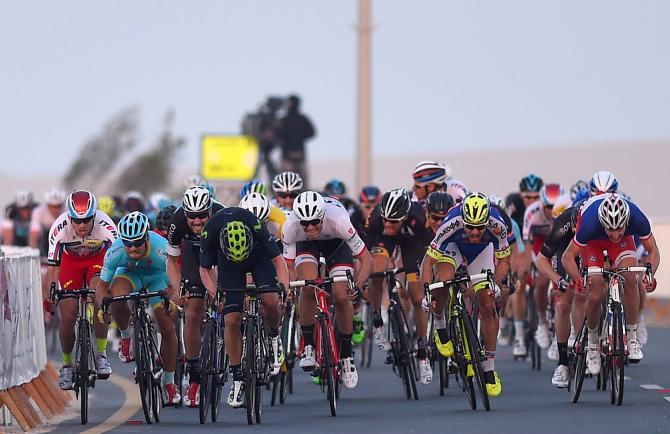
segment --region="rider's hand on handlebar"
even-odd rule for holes
[[[45,313],[54,314],[55,312],[55,305],[50,299],[46,298],[44,299],[43,300],[43,308],[45,312]]]
[[[569,280],[564,277],[559,279],[556,285],[557,289],[561,292],[565,292],[570,288],[571,284]]]
[[[657,282],[655,277],[651,277],[647,274],[645,274],[643,278],[642,282],[647,293],[652,292],[656,289],[657,285]]]

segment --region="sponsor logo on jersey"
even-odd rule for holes
[[[202,239],[206,239],[208,235],[208,232],[203,230],[202,234],[201,232],[201,237]]]
[[[592,262],[596,262],[596,257],[592,255],[590,256],[589,257],[589,261]]]

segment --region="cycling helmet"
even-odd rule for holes
[[[495,195],[488,195],[488,199],[490,204],[493,205],[500,207],[502,209],[506,208],[505,207],[504,201],[499,197]]]
[[[98,209],[104,213],[109,216],[114,213],[116,206],[114,199],[110,196],[106,195],[100,197],[98,201]]]
[[[187,177],[184,184],[185,189],[188,189],[195,186],[201,186],[204,181],[202,177],[199,175],[195,174]]]
[[[412,175],[415,182],[421,184],[430,183],[443,184],[451,175],[451,169],[448,167],[434,161],[427,160],[420,162],[416,165]]]
[[[286,193],[294,192],[302,190],[303,186],[303,182],[299,174],[294,172],[287,171],[280,173],[274,177],[272,184],[273,191],[277,193],[281,192]]]
[[[124,201],[124,208],[126,212],[131,212],[138,211],[143,212],[145,209],[144,197],[140,192],[136,191],[130,191],[125,194]]]
[[[16,207],[20,208],[24,208],[30,206],[33,202],[33,195],[31,191],[17,191],[15,195],[15,203]]]
[[[580,194],[580,190],[584,190],[588,193],[590,189],[589,185],[586,181],[580,180],[579,179],[576,183],[571,186],[570,191],[570,196],[574,201],[578,194]]]
[[[267,196],[268,192],[266,185],[260,180],[255,179],[248,182],[244,184],[244,185],[240,191],[240,200],[249,193],[254,192],[262,194]]]
[[[445,192],[437,191],[428,195],[426,203],[427,212],[431,213],[445,215],[453,205],[454,202],[452,197]]]
[[[563,190],[560,184],[551,183],[543,185],[540,191],[540,199],[545,206],[553,206],[558,198],[563,194]]]
[[[618,195],[616,194],[610,194],[599,204],[598,213],[599,221],[605,229],[611,231],[626,228],[628,224],[630,216],[630,208],[627,202]]]
[[[156,217],[156,228],[161,231],[167,231],[172,217],[177,208],[173,205],[169,205],[159,211]]]
[[[206,188],[199,186],[194,186],[185,191],[182,201],[182,206],[185,212],[203,212],[211,209],[212,205],[212,201],[210,193]]]
[[[271,205],[267,197],[261,194],[252,192],[246,195],[239,203],[239,207],[246,209],[250,211],[255,214],[258,219],[263,222],[267,222],[270,214],[271,209]]]
[[[381,193],[378,187],[374,186],[366,186],[362,188],[360,195],[360,204],[367,203],[372,203],[377,204],[380,200],[380,195]]]
[[[151,208],[155,210],[160,210],[170,205],[171,205],[171,199],[164,193],[160,192],[156,192],[150,196],[149,201]]]
[[[66,202],[68,215],[72,218],[79,219],[83,219],[92,217],[95,215],[97,207],[97,202],[95,197],[91,192],[84,190],[78,190],[71,193],[68,197]]]
[[[596,195],[604,193],[616,193],[618,188],[618,182],[614,174],[608,171],[599,171],[594,174],[590,182],[590,191],[592,195]]]
[[[523,178],[520,182],[519,187],[521,192],[539,192],[543,185],[543,180],[539,177],[533,174],[529,174],[529,175]]]
[[[464,183],[458,180],[451,179],[447,181],[447,193],[451,196],[455,203],[462,202],[465,197],[468,193],[468,190]]]
[[[249,227],[242,222],[238,221],[229,221],[220,232],[220,245],[225,257],[234,262],[241,262],[249,257],[254,243],[253,234]]]
[[[64,204],[66,193],[62,190],[58,188],[54,188],[47,191],[44,196],[46,204],[54,206],[60,206]]]
[[[341,180],[337,179],[332,179],[325,184],[324,190],[329,196],[333,196],[338,197],[346,195],[346,188],[344,184]]]
[[[404,219],[409,213],[411,206],[411,199],[409,194],[404,188],[398,188],[385,193],[384,194],[381,199],[380,206],[380,213],[382,217],[387,220],[398,221]]]
[[[118,224],[119,235],[122,240],[131,241],[138,240],[146,237],[149,227],[149,220],[147,216],[140,212],[136,211],[125,215],[121,219]]]
[[[582,205],[584,204],[584,201],[581,202],[576,204],[573,204],[573,210],[571,214],[571,221],[572,229],[576,231],[577,226],[577,222],[580,214]]]
[[[490,207],[488,199],[483,193],[474,192],[467,195],[463,201],[462,210],[462,215],[464,223],[466,224],[478,226],[483,225],[488,223],[490,211]]]
[[[322,219],[325,213],[325,202],[323,196],[316,192],[312,191],[306,191],[297,196],[297,197],[293,204],[293,212],[300,221],[306,221],[318,219]]]
[[[213,198],[216,196],[216,192],[217,190],[215,185],[208,181],[205,181],[200,185],[205,188],[209,191],[211,197]]]
[[[553,206],[552,213],[553,218],[557,218],[568,208],[572,206],[572,200],[569,195],[563,194],[556,200]]]

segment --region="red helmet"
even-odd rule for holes
[[[95,216],[97,208],[97,202],[95,197],[91,192],[84,190],[78,190],[71,193],[66,200],[68,215],[72,218],[79,219],[83,219]]]
[[[563,190],[560,184],[552,183],[543,185],[540,191],[540,198],[542,202],[545,206],[553,206],[561,195],[563,195]]]

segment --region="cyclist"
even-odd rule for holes
[[[272,183],[272,187],[275,194],[275,201],[277,206],[282,209],[292,210],[293,203],[295,199],[300,193],[303,187],[303,182],[299,174],[292,172],[282,172],[275,176]]]
[[[192,187],[201,186],[205,181],[201,176],[197,174],[192,174],[194,175],[190,175],[185,179],[184,184],[184,189],[186,190]]]
[[[490,207],[488,198],[480,193],[470,193],[462,203],[452,208],[430,245],[421,265],[421,282],[425,285],[433,282],[433,266],[437,265],[439,280],[453,280],[457,268],[463,264],[470,274],[479,273],[483,270],[494,270],[495,287],[506,277],[510,267],[510,254],[505,223],[497,210]],[[495,369],[495,360],[496,342],[499,326],[495,303],[496,288],[490,288],[490,284],[485,280],[474,280],[472,284],[479,307],[479,313],[482,323],[481,331],[487,360],[483,363],[488,394],[494,398],[502,393],[502,383]],[[453,345],[449,339],[445,314],[445,307],[449,298],[447,289],[434,290],[433,313],[436,329],[434,338],[439,352],[446,357],[453,357]]]
[[[451,176],[451,169],[447,166],[438,163],[434,161],[427,161],[418,162],[412,174],[414,183],[412,188],[413,192],[412,200],[423,203],[431,192],[436,191],[442,191],[447,189],[445,183]]]
[[[156,224],[153,230],[156,233],[167,239],[168,231],[171,219],[173,215],[178,208],[173,205],[169,205],[158,212],[156,216]]]
[[[422,259],[427,245],[433,236],[426,222],[426,215],[420,203],[411,201],[410,194],[404,189],[398,188],[384,194],[378,207],[374,209],[367,224],[368,241],[373,260],[373,272],[385,271],[393,266],[392,257],[396,248],[400,250],[402,264],[407,267],[415,266]],[[418,339],[417,357],[421,384],[428,384],[432,379],[432,369],[427,358],[427,315],[422,306],[424,291],[419,281],[418,271],[413,273],[406,273],[407,288],[400,289],[400,297],[411,300]],[[376,278],[371,280],[369,295],[373,310],[373,333],[376,344],[380,350],[387,351],[391,349],[384,332],[381,311],[383,291],[383,278]]]
[[[123,215],[117,208],[116,202],[112,196],[105,195],[98,198],[98,209],[107,215],[112,219],[116,225]]]
[[[32,192],[28,191],[17,191],[15,197],[15,201],[5,209],[6,217],[3,223],[3,232],[4,234],[3,243],[8,245],[23,246],[28,246],[28,241],[31,223],[31,216],[33,209],[38,205],[34,202]]]
[[[201,279],[199,270],[200,264],[200,247],[202,231],[212,215],[223,209],[223,205],[213,201],[208,190],[200,186],[195,186],[186,190],[183,196],[181,206],[172,214],[167,235],[167,261],[166,270],[172,288],[181,288],[185,293],[186,299],[184,303],[184,339],[185,355],[187,359],[187,369],[189,376],[189,387],[184,400],[185,405],[196,408],[199,404],[200,368],[201,326],[204,319],[205,304],[204,299],[206,290]]]
[[[381,201],[381,193],[378,187],[370,185],[368,186],[364,186],[361,190],[359,198],[359,202],[361,210],[363,214],[364,219],[366,222],[375,206]]]
[[[117,239],[117,228],[107,215],[98,210],[95,196],[88,191],[78,190],[71,193],[66,200],[66,212],[62,213],[52,224],[49,235],[47,282],[50,286],[59,283],[64,290],[74,290],[83,288],[85,284],[90,288],[95,288],[98,284],[106,249]],[[72,351],[75,340],[74,326],[77,314],[77,302],[73,299],[63,299],[58,304],[60,315],[59,334],[64,363],[59,373],[59,386],[65,390],[72,389],[72,366],[73,360]],[[94,321],[94,328],[98,353],[96,360],[96,368],[99,378],[107,378],[112,372],[106,353],[107,341],[107,324]],[[50,302],[44,301],[48,308]]]
[[[239,206],[252,212],[267,228],[269,233],[280,243],[282,227],[286,220],[286,216],[280,209],[275,206],[271,205],[267,197],[259,193],[249,193],[240,201]]]
[[[638,265],[633,237],[639,236],[642,244],[649,253],[647,259],[652,269],[652,275],[657,271],[660,260],[660,254],[647,217],[634,203],[628,201],[613,193],[593,197],[584,203],[579,216],[575,237],[562,256],[562,263],[567,273],[577,284],[577,292],[587,292],[586,319],[588,328],[587,367],[592,374],[598,374],[600,370],[600,357],[598,327],[601,315],[601,305],[604,298],[604,281],[602,276],[591,276],[584,287],[576,261],[580,253],[583,267],[595,266],[604,267],[604,250],[614,267],[625,267]],[[641,346],[637,338],[637,328],[639,299],[636,276],[625,273],[623,305],[625,312],[627,341],[628,345],[628,360],[633,363],[638,362],[643,358]],[[655,289],[656,280],[645,275],[643,284],[648,293]]]
[[[346,195],[346,188],[343,182],[337,179],[332,179],[324,186],[324,195],[335,199],[341,203],[350,215],[350,220],[361,237],[364,237],[366,219],[359,205],[353,200]]]
[[[458,203],[462,202],[465,197],[468,193],[468,190],[464,183],[458,180],[453,179],[449,179],[446,183],[447,186],[446,191],[453,199],[454,203]]]
[[[150,231],[149,219],[145,214],[135,211],[124,216],[119,223],[119,237],[108,250],[104,259],[104,264],[96,290],[96,298],[101,301],[110,291],[112,296],[121,296],[146,288],[147,292],[164,291],[171,297],[175,291],[170,287],[166,271],[167,249],[167,241],[159,235]],[[169,312],[164,311],[161,298],[148,300],[153,310],[161,337],[161,346],[160,350],[164,371],[163,377],[168,406],[177,404],[182,401],[174,381],[174,376],[176,365],[177,343],[174,324]],[[112,314],[119,327],[122,340],[122,349],[119,355],[124,364],[131,362],[134,358],[129,345],[123,342],[130,342],[130,319],[131,313],[127,303],[118,302],[112,305]]]
[[[575,297],[573,286],[569,284],[565,270],[561,262],[561,257],[574,236],[577,218],[581,204],[565,208],[564,204],[571,204],[570,196],[561,196],[554,205],[553,216],[555,220],[550,233],[545,240],[540,251],[536,257],[535,262],[538,271],[548,277],[558,289],[555,318],[555,329],[559,361],[552,378],[552,384],[560,388],[568,387],[569,381],[569,369],[568,342],[571,331],[571,310],[573,319],[572,323],[578,326],[582,324],[584,316],[584,296]],[[574,299],[574,311],[572,308]]]
[[[356,288],[362,288],[369,276],[372,268],[372,258],[364,243],[354,228],[344,207],[337,200],[322,197],[318,192],[307,191],[300,194],[295,200],[292,213],[284,224],[283,231],[284,255],[290,268],[296,268],[299,279],[314,279],[318,277],[319,256],[324,256],[330,277],[354,271],[354,256],[359,260],[355,280]],[[342,368],[342,379],[346,388],[354,388],[359,380],[352,353],[353,313],[353,302],[345,283],[339,282],[332,285],[332,296],[340,339],[340,353]],[[301,369],[312,371],[317,365],[314,352],[315,296],[314,291],[301,291],[298,304],[299,319],[305,346],[300,364]]]
[[[245,288],[247,283],[247,273],[251,273],[256,287],[277,287],[278,282],[287,289],[289,281],[287,267],[276,242],[256,216],[246,209],[231,207],[218,212],[209,220],[202,233],[200,260],[200,274],[210,296],[214,298],[217,292],[217,286],[223,290]],[[225,293],[225,304],[223,308],[225,327],[224,336],[225,348],[229,358],[233,381],[227,403],[234,408],[238,408],[244,404],[244,373],[241,368],[242,342],[241,325],[244,296],[242,292]],[[262,312],[271,341],[273,374],[278,373],[284,358],[283,349],[278,330],[281,320],[281,308],[278,294],[274,293],[261,294]]]
[[[256,179],[254,179],[244,184],[240,191],[240,199],[241,199],[248,194],[253,192],[263,194],[261,195],[267,196],[268,192],[267,186],[261,181]]]
[[[618,189],[618,182],[614,174],[608,171],[603,170],[595,173],[591,179],[589,184],[590,194],[591,196],[595,196],[600,194],[609,193],[616,193]]]
[[[156,218],[158,213],[164,208],[172,204],[171,200],[165,193],[157,192],[150,195],[149,200],[149,208],[146,213],[146,214],[149,219],[151,227],[154,228],[156,225]]]
[[[449,211],[454,204],[454,198],[446,192],[434,192],[427,196],[426,207],[427,226],[432,230],[432,238],[436,234],[438,229],[446,217]]]
[[[49,235],[49,231],[55,219],[63,213],[65,203],[66,193],[60,189],[55,188],[45,192],[45,203],[34,208],[30,220],[30,225],[29,246],[40,249],[40,256],[46,258],[48,253]]]
[[[525,262],[524,269],[528,274],[531,265],[541,248],[553,225],[552,209],[557,199],[564,193],[559,184],[552,183],[544,185],[540,189],[539,200],[527,205],[524,215],[524,222],[522,232],[523,240],[526,245]],[[538,318],[538,322],[534,337],[538,345],[543,349],[548,349],[551,343],[551,339],[547,323],[546,312],[548,302],[547,295],[549,280],[547,276],[539,274],[531,281],[531,285],[534,289],[534,300]],[[523,290],[524,293],[518,296],[517,300],[526,294]]]

